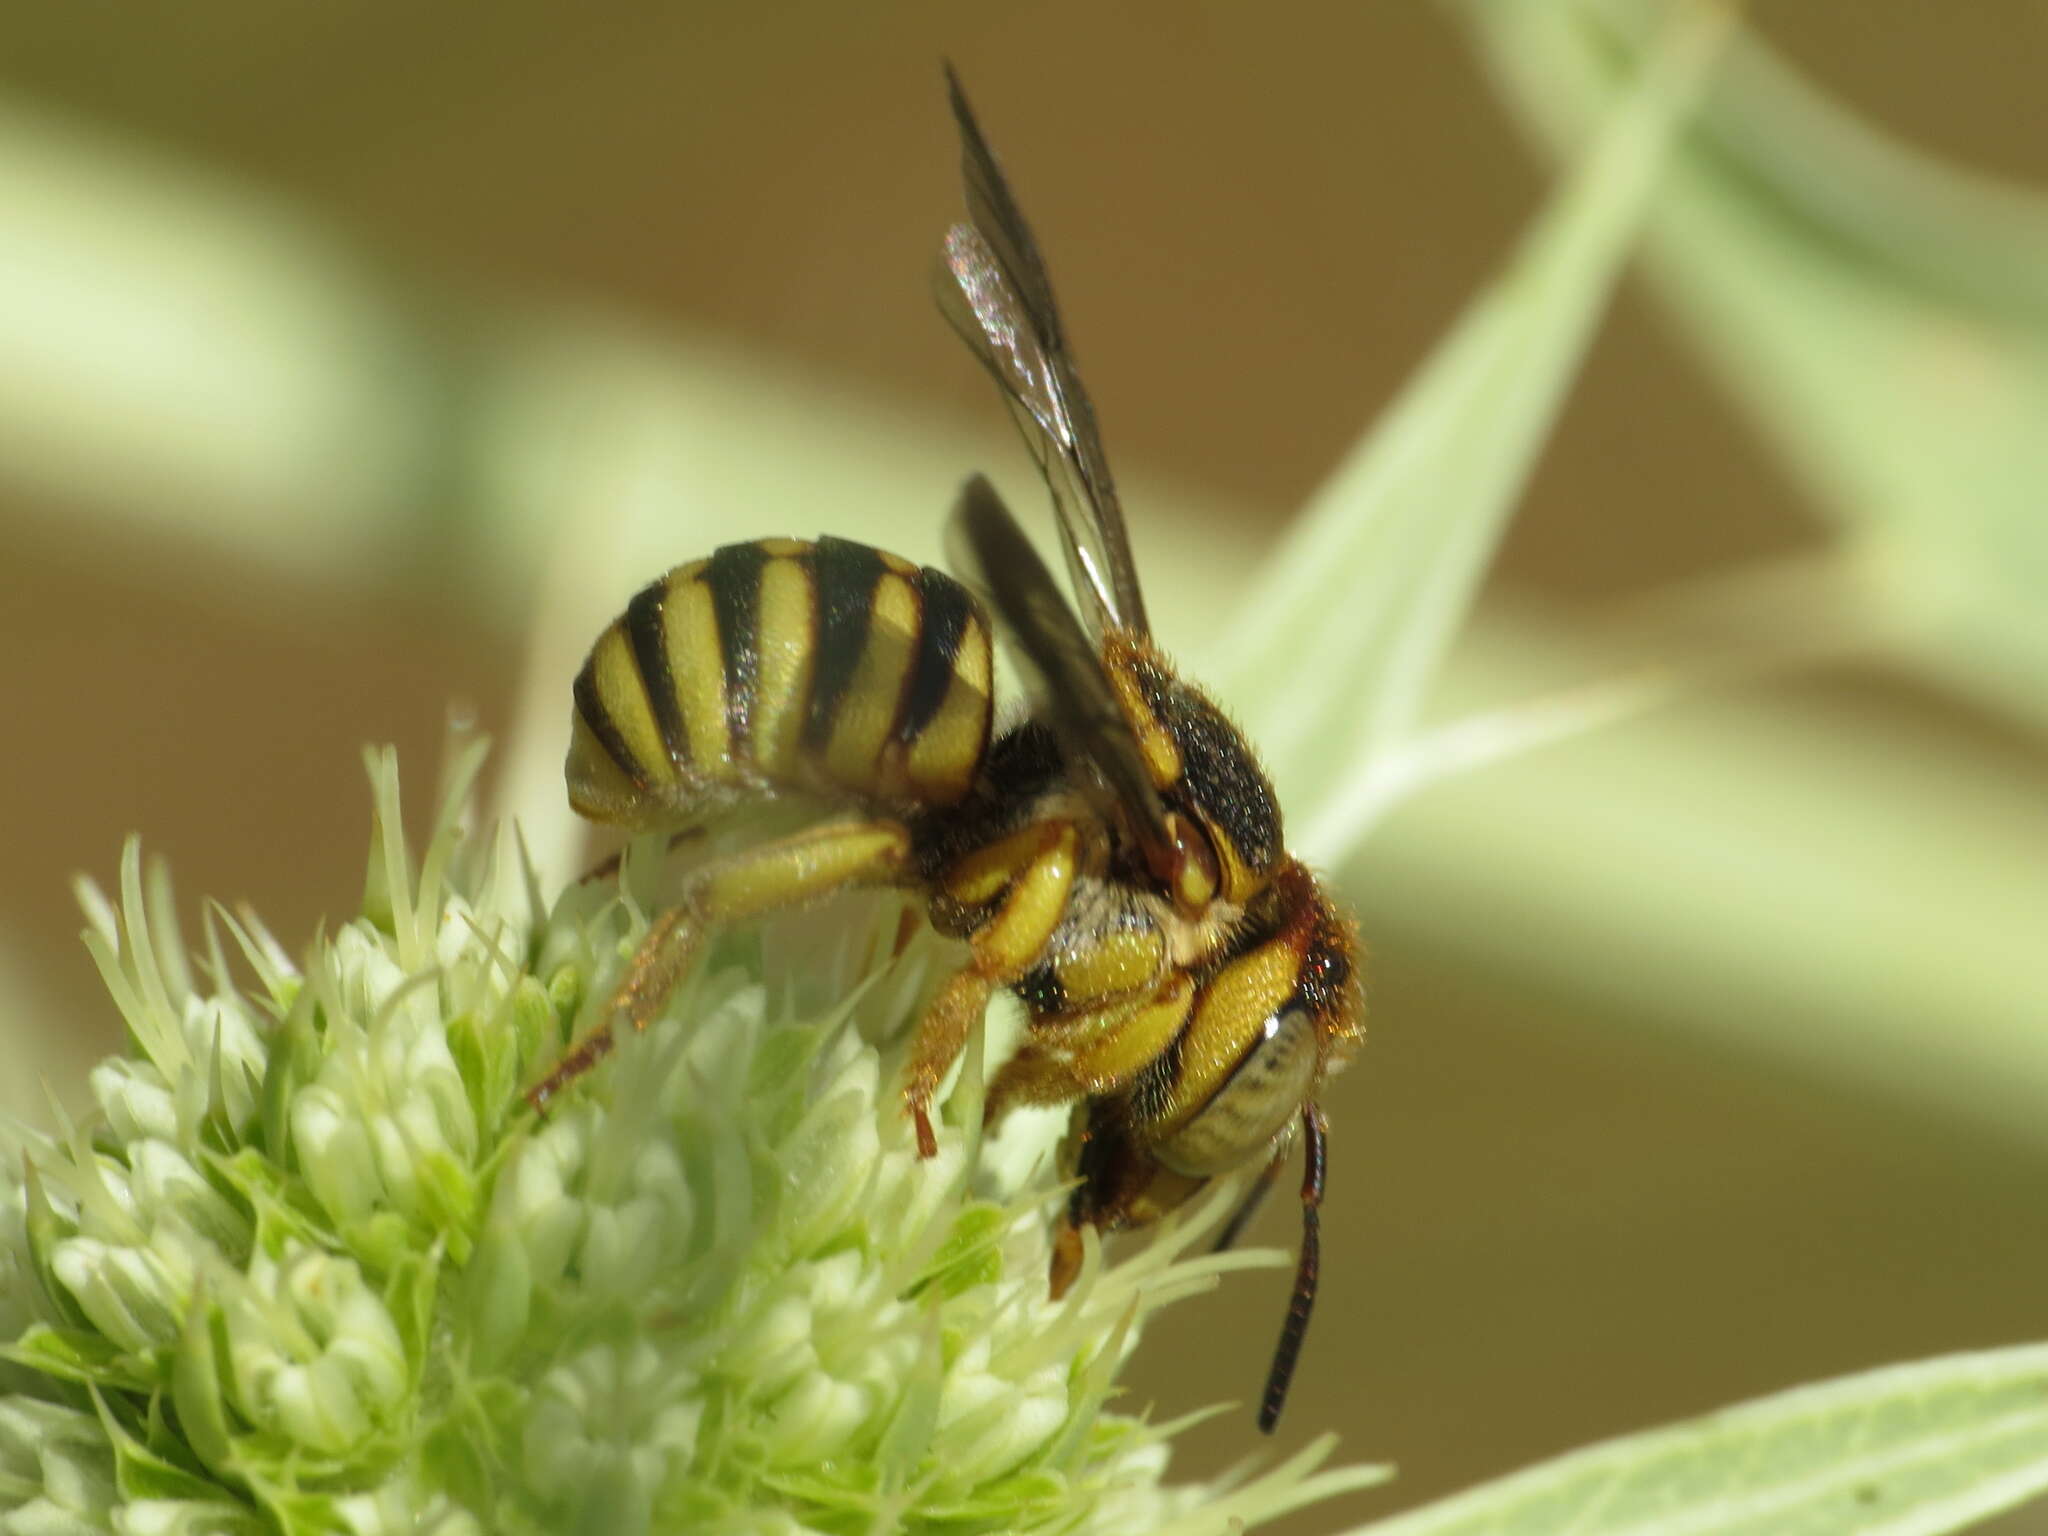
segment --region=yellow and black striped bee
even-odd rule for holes
[[[1118,500],[1035,243],[951,72],[970,217],[947,233],[940,306],[1000,386],[1050,487],[1079,615],[987,480],[966,483],[948,531],[956,578],[842,538],[772,539],[729,546],[654,581],[600,637],[576,681],[567,785],[579,814],[636,830],[687,829],[746,803],[800,796],[827,808],[817,824],[700,865],[639,947],[608,1015],[528,1097],[536,1109],[605,1054],[618,1022],[642,1028],[657,1014],[714,926],[797,906],[854,885],[919,891],[936,928],[966,941],[968,959],[940,988],[918,1024],[903,1094],[923,1155],[936,1152],[930,1102],[997,988],[1013,991],[1029,1017],[1024,1044],[989,1084],[988,1119],[1017,1104],[1077,1104],[1067,1155],[1075,1184],[1057,1229],[1050,1286],[1058,1297],[1079,1271],[1082,1231],[1143,1227],[1254,1158],[1266,1166],[1223,1237],[1232,1240],[1302,1134],[1304,1234],[1293,1298],[1262,1403],[1261,1427],[1277,1422],[1316,1289],[1326,1133],[1316,1093],[1363,1035],[1354,925],[1285,846],[1276,798],[1242,735],[1154,649]],[[1022,722],[994,731],[992,634],[1009,643],[1033,698]]]

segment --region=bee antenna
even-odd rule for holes
[[[1281,1415],[1306,1334],[1318,1286],[1320,1263],[1320,1232],[1319,1209],[1326,1181],[1327,1125],[1318,1107],[1312,1103],[1304,1105],[1305,1165],[1302,1187],[1303,1231],[1294,1288],[1267,1379],[1257,1423],[1263,1433],[1273,1433]]]

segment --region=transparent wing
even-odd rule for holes
[[[953,73],[948,66],[949,95],[962,142],[962,162],[969,221],[948,230],[938,296],[943,314],[997,381],[1051,490],[1074,587],[1095,633],[1114,626],[1145,636],[1149,629],[1122,513],[1092,410],[1067,350],[1048,275],[1031,235]]]
[[[1008,642],[1036,705],[1034,716],[1050,725],[1071,754],[1093,765],[1099,776],[1104,810],[1119,809],[1138,843],[1149,852],[1169,853],[1174,847],[1163,806],[1147,772],[1141,752],[1100,663],[1099,652],[1011,512],[986,479],[977,474],[964,485],[948,529],[948,553],[958,576],[982,598]]]

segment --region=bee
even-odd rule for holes
[[[702,863],[642,940],[602,1022],[527,1097],[537,1110],[607,1053],[617,1026],[646,1027],[716,929],[864,885],[918,892],[935,928],[966,943],[967,960],[941,984],[916,1025],[902,1095],[922,1156],[936,1153],[931,1100],[999,987],[1019,998],[1029,1023],[1021,1046],[988,1085],[987,1122],[1022,1104],[1075,1105],[1063,1158],[1073,1186],[1055,1228],[1050,1293],[1061,1296],[1081,1268],[1083,1231],[1143,1228],[1254,1158],[1265,1164],[1223,1232],[1228,1245],[1303,1141],[1303,1234],[1292,1298],[1261,1402],[1260,1427],[1272,1430],[1283,1405],[1316,1292],[1327,1128],[1316,1095],[1363,1037],[1355,926],[1284,843],[1276,796],[1243,735],[1154,646],[1119,500],[1035,242],[950,68],[949,95],[961,142],[968,218],[947,232],[939,288],[942,311],[998,385],[1051,492],[1074,605],[987,479],[967,480],[947,530],[954,576],[839,537],[732,544],[647,585],[597,641],[575,682],[567,788],[580,815],[638,831],[690,829],[747,804],[794,797],[826,808],[815,825]],[[995,730],[992,641],[1002,635],[1031,696],[1021,721]]]

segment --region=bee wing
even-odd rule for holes
[[[1171,851],[1174,846],[1161,801],[1093,644],[1047,567],[1003,501],[985,478],[977,474],[964,485],[948,528],[948,550],[957,575],[980,595],[1007,637],[1037,706],[1036,716],[1051,725],[1066,747],[1098,770],[1105,810],[1120,811],[1140,845],[1150,851]]]
[[[951,227],[945,241],[945,269],[937,282],[939,304],[948,321],[995,378],[1051,491],[1074,586],[1095,634],[1114,626],[1145,636],[1149,629],[1121,508],[1102,447],[1094,413],[1073,366],[1043,260],[951,69],[947,70],[949,94],[960,135],[969,222]]]

